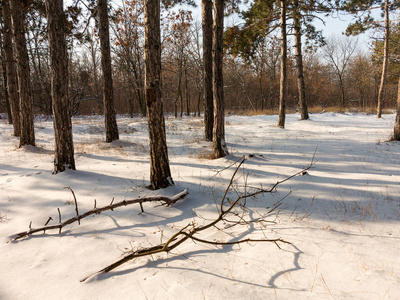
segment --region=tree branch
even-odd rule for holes
[[[113,204],[112,203],[106,206],[98,208],[95,207],[91,210],[79,215],[77,208],[77,202],[74,193],[75,205],[77,215],[76,216],[65,221],[61,223],[61,214],[58,208],[59,219],[59,223],[54,225],[46,225],[42,227],[36,228],[30,228],[26,231],[14,234],[9,237],[10,238],[9,242],[15,241],[22,238],[26,237],[38,232],[50,230],[58,229],[60,234],[62,228],[69,224],[73,223],[91,215],[99,214],[104,211],[110,210],[114,210],[116,208],[133,204],[140,204],[142,211],[143,211],[142,203],[146,202],[150,202],[161,201],[164,206],[170,206],[186,196],[188,194],[188,190],[187,189],[171,197],[165,196],[152,196],[140,198],[129,200],[124,200],[120,202]],[[73,189],[69,188],[72,192]]]
[[[265,214],[260,218],[248,221],[234,212],[232,212],[235,208],[241,206],[243,210],[245,206],[240,204],[241,201],[254,196],[264,193],[271,193],[275,191],[277,186],[289,180],[298,175],[303,174],[313,166],[314,162],[315,152],[311,162],[307,167],[296,173],[282,180],[277,182],[270,189],[261,189],[253,193],[248,194],[238,195],[237,199],[234,201],[226,201],[228,192],[232,186],[236,175],[245,160],[244,156],[239,160],[237,161],[238,165],[233,174],[221,200],[218,217],[214,220],[205,225],[196,225],[194,221],[188,224],[183,228],[172,236],[166,243],[155,246],[140,249],[132,252],[119,260],[96,272],[82,279],[81,282],[84,282],[88,279],[98,274],[106,273],[131,260],[139,257],[152,255],[158,253],[165,252],[167,253],[179,246],[181,244],[190,239],[190,240],[213,245],[232,245],[253,242],[269,242],[274,243],[280,249],[279,243],[284,243],[289,244],[291,243],[280,238],[274,239],[268,239],[266,236],[265,239],[256,239],[246,238],[235,241],[225,242],[215,241],[211,241],[197,237],[196,235],[203,231],[212,227],[218,228],[217,224],[221,222],[227,222],[226,218],[229,214],[239,218],[231,227],[238,225],[248,225],[255,222],[260,222],[267,216],[278,208],[282,202],[280,201],[275,205]],[[226,202],[230,204],[227,208],[223,208]]]

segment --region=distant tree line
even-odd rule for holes
[[[370,46],[372,51],[359,51],[364,45],[357,44],[356,39],[342,36],[326,37],[322,43],[318,32],[311,33],[309,28],[301,27],[306,38],[303,42],[302,56],[305,90],[309,107],[350,107],[362,109],[374,109],[377,105],[384,51],[383,43],[384,31],[377,29]],[[225,33],[224,78],[225,105],[227,111],[248,111],[279,110],[280,50],[280,34],[268,24],[265,35],[255,37],[250,32],[243,37],[246,49],[237,50],[240,31],[233,36],[234,28],[229,28]],[[201,20],[193,20],[191,11],[182,9],[174,10],[163,9],[161,18],[162,33],[162,94],[165,111],[177,117],[190,114],[197,115],[204,112],[204,80],[202,76],[203,60],[203,45]],[[146,116],[144,101],[144,39],[143,2],[139,0],[124,0],[121,7],[112,7],[110,22],[112,69],[114,80],[115,109],[117,113]],[[90,12],[84,6],[67,9],[69,32],[67,38],[70,75],[70,109],[72,114],[104,114],[102,101],[99,33],[94,20],[86,24]],[[30,4],[25,7],[25,28],[30,66],[33,114],[52,114],[50,88],[51,84],[49,50],[45,14],[38,1],[24,1]],[[390,22],[392,51],[389,57],[388,83],[383,108],[394,108],[397,94],[399,23]],[[289,112],[300,109],[296,65],[295,40],[288,39],[287,67],[287,105]],[[4,90],[2,89],[0,110],[7,113]],[[288,34],[294,35],[295,26],[291,23],[287,30]],[[5,34],[2,34],[2,45],[5,45]],[[5,62],[5,51],[2,51],[2,61]],[[251,12],[242,12],[245,17]],[[334,56],[343,60],[334,61]],[[2,17],[3,29],[5,21]]]

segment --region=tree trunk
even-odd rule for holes
[[[30,78],[30,68],[25,35],[24,20],[24,12],[21,4],[22,0],[9,0],[10,7],[14,37],[17,63],[17,68],[19,92],[20,112],[21,130],[19,147],[26,145],[35,145],[34,124],[32,108],[32,100]]]
[[[300,17],[299,1],[295,0],[294,3],[295,8],[294,15],[294,23],[295,45],[296,68],[297,74],[298,91],[301,120],[305,120],[309,119],[306,97],[305,96],[305,84],[303,66],[302,51],[302,47],[301,36],[302,38],[301,29]]]
[[[75,170],[74,152],[72,132],[72,125],[69,107],[68,72],[68,58],[65,34],[65,25],[64,23],[65,17],[63,9],[63,0],[45,0],[46,9],[51,66],[52,74],[51,89],[53,116],[53,122],[55,138],[55,148],[54,173],[62,172],[67,168]]]
[[[190,101],[188,85],[189,84],[188,77],[188,71],[187,60],[185,60],[185,94],[186,106],[186,110],[187,116],[190,116]]]
[[[224,18],[224,0],[214,0],[214,13],[213,36],[213,85],[214,115],[213,138],[213,145],[214,157],[217,158],[223,157],[229,154],[227,148],[225,141],[224,114],[224,108],[225,104],[224,101],[223,78],[223,40]]]
[[[384,97],[386,79],[387,71],[388,60],[389,50],[390,25],[389,18],[389,7],[388,0],[385,0],[385,30],[384,49],[384,53],[382,71],[380,84],[378,96],[377,115],[377,118],[381,118],[382,112],[383,97]]]
[[[21,131],[20,116],[20,107],[18,91],[18,82],[15,62],[14,57],[14,53],[12,39],[12,26],[11,19],[10,8],[8,0],[3,0],[2,3],[3,25],[3,46],[5,59],[6,63],[7,85],[7,89],[10,105],[12,117],[13,127],[13,132],[14,136],[20,136]]]
[[[3,88],[4,96],[5,100],[5,104],[7,113],[8,124],[12,125],[13,123],[12,114],[7,87],[7,80],[6,63],[4,55],[4,51],[2,51],[1,64],[2,68]]]
[[[286,112],[285,111],[287,91],[287,45],[286,22],[286,0],[280,0],[281,10],[280,24],[281,30],[281,64],[280,91],[279,114],[278,127],[285,128],[285,116]]]
[[[163,104],[161,100],[160,82],[161,78],[161,48],[160,25],[160,0],[145,0],[144,5],[145,33],[145,96],[148,113],[148,120],[150,144],[150,181],[152,189],[157,189],[164,188],[173,184],[170,171],[165,131],[165,122],[163,114]]]
[[[398,87],[397,104],[397,109],[395,122],[394,129],[394,140],[399,141],[400,141],[400,77],[399,79]]]
[[[109,30],[108,9],[107,4],[107,0],[98,0],[97,6],[98,10],[99,18],[99,33],[101,48],[101,59],[103,75],[103,100],[105,120],[106,142],[111,142],[119,139],[118,126],[117,127],[115,108],[114,108],[113,85],[112,70],[110,49]]]
[[[212,48],[213,38],[213,31],[212,24],[213,26],[212,5],[213,5],[212,0],[202,0],[201,4],[202,10],[203,52],[203,67],[204,89],[204,115],[205,133],[205,137],[206,141],[213,141],[213,124],[214,120],[213,101],[213,68],[212,70],[213,60]]]

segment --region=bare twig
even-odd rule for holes
[[[59,219],[59,223],[54,225],[48,225],[38,228],[31,228],[31,224],[29,227],[29,230],[15,234],[11,236],[9,242],[17,240],[31,235],[38,232],[49,230],[59,229],[59,233],[61,233],[61,229],[65,226],[80,220],[91,215],[99,214],[104,211],[111,210],[123,206],[134,204],[141,204],[145,202],[151,202],[160,201],[166,206],[170,206],[186,196],[188,194],[188,190],[187,189],[171,197],[165,196],[152,196],[139,198],[130,200],[126,200],[113,204],[98,208],[94,208],[80,215],[79,214],[74,217],[67,220],[61,223],[61,214],[58,208]],[[77,204],[76,209],[77,211]]]
[[[78,223],[80,226],[80,220],[79,216],[78,205],[76,197],[74,191],[70,188],[72,187],[64,187],[64,189],[69,189],[71,192],[73,196],[74,200],[76,213],[78,219]]]

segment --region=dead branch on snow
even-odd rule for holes
[[[254,220],[245,220],[243,214],[238,213],[234,210],[240,207],[243,211],[245,207],[244,201],[249,198],[254,197],[259,194],[272,193],[276,190],[277,186],[291,179],[296,176],[301,175],[312,167],[314,161],[314,157],[309,166],[294,174],[282,180],[277,182],[268,189],[259,189],[254,192],[250,193],[237,194],[237,198],[233,201],[227,197],[228,193],[231,189],[238,171],[245,161],[244,155],[238,162],[238,165],[235,170],[225,191],[220,204],[218,217],[214,220],[205,225],[197,225],[194,221],[183,228],[169,238],[166,242],[162,244],[133,251],[119,260],[92,274],[82,279],[81,282],[84,282],[95,275],[108,272],[129,261],[139,257],[152,255],[163,252],[169,252],[188,240],[213,245],[233,245],[254,242],[269,242],[273,243],[280,249],[279,243],[284,243],[289,244],[291,243],[280,238],[274,239],[268,239],[264,233],[265,239],[254,239],[248,238],[227,242],[212,241],[195,236],[207,229],[214,227],[220,230],[225,230],[218,228],[220,224],[229,223],[229,228],[239,225],[247,225],[258,222],[266,222],[265,217],[269,215],[276,210],[281,205],[281,201],[272,206],[267,213]],[[237,219],[230,220],[232,217]]]
[[[78,203],[74,193],[70,187],[65,187],[72,192],[74,198],[75,206],[76,216],[67,220],[63,222],[61,220],[61,214],[58,208],[59,224],[50,225],[46,225],[52,220],[51,216],[48,220],[45,225],[45,226],[37,228],[32,228],[30,223],[28,230],[10,236],[9,242],[15,241],[22,238],[26,237],[38,232],[44,232],[44,233],[48,230],[53,230],[58,229],[60,234],[62,228],[77,221],[80,225],[80,220],[91,215],[95,215],[108,210],[112,211],[116,208],[133,204],[139,204],[141,208],[142,212],[144,212],[142,204],[145,202],[162,202],[162,205],[169,206],[184,198],[188,193],[187,189],[171,197],[165,196],[152,196],[128,200],[124,200],[120,202],[113,204],[113,199],[109,205],[103,207],[97,208],[95,203],[93,209],[86,212],[82,214],[79,214],[78,207]]]

